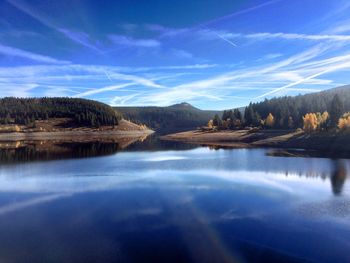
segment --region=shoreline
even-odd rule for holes
[[[106,139],[115,140],[127,138],[131,138],[146,137],[155,132],[147,128],[122,119],[117,127],[108,126],[104,126],[98,129],[90,127],[63,127],[67,123],[67,119],[52,119],[48,121],[36,122],[37,127],[36,130],[30,129],[23,129],[20,131],[4,132],[0,132],[0,142],[30,141],[74,141],[72,142],[102,140]]]
[[[70,141],[91,139],[91,140],[107,138],[116,138],[116,139],[129,137],[140,137],[147,136],[155,132],[151,130],[135,130],[131,131],[113,130],[108,130],[104,131],[68,131],[46,132],[31,132],[23,133],[19,132],[7,133],[0,133],[0,142],[23,141],[33,141],[56,140],[66,140]]]
[[[278,130],[245,130],[223,131],[206,131],[194,130],[185,132],[171,134],[160,137],[163,140],[176,141],[213,147],[232,148],[270,148],[293,149],[299,149],[321,151],[331,154],[342,153],[350,153],[350,133],[336,133],[322,132],[310,134],[307,134],[302,131]]]

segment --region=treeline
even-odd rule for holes
[[[305,128],[309,130],[324,129],[333,128],[337,127],[341,129],[350,126],[350,118],[348,113],[350,110],[350,86],[346,86],[322,92],[292,97],[288,96],[270,99],[257,103],[250,103],[245,109],[243,115],[237,109],[224,112],[221,118],[217,114],[214,119],[209,121],[208,126],[215,126],[222,129],[228,128],[235,129],[245,127],[256,127],[280,129],[286,129]]]
[[[148,127],[156,131],[160,134],[166,134],[183,131],[195,129],[199,127],[207,124],[209,118],[213,118],[216,113],[221,114],[221,112],[217,111],[210,111],[202,110],[198,109],[187,103],[178,104],[166,107],[156,107],[152,106],[142,107],[115,107],[115,109],[122,113],[124,118],[136,123],[140,124],[144,124]]]
[[[17,98],[9,97],[7,98],[0,99],[0,124],[12,124],[25,125],[34,124],[36,120],[47,120],[51,118],[71,118],[75,125],[97,127],[105,125],[117,125],[121,117],[121,115],[108,105],[96,101],[74,98]]]

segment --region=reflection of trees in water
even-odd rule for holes
[[[318,172],[313,170],[305,171],[300,171],[296,173],[291,172],[289,171],[285,171],[285,175],[286,177],[291,176],[296,176],[308,178],[320,178],[323,180],[329,179],[331,183],[332,191],[334,195],[339,195],[342,193],[343,187],[347,178],[347,168],[345,163],[344,160],[334,160],[332,163],[333,167],[330,173],[322,172]]]
[[[40,161],[60,159],[85,158],[90,157],[102,156],[115,154],[117,152],[128,147],[137,141],[144,141],[147,136],[142,136],[138,137],[129,137],[107,138],[102,138],[91,141],[84,138],[78,141],[55,141],[51,140],[43,141],[28,141],[6,142],[0,142],[0,164],[35,161]]]
[[[158,134],[154,134],[149,136],[144,139],[134,143],[127,148],[127,151],[149,151],[170,150],[187,150],[194,149],[199,147],[198,145],[180,142],[172,141],[161,140]]]
[[[24,162],[41,160],[42,161],[49,160],[62,159],[79,158],[83,158],[108,155],[116,153],[120,148],[118,143],[94,142],[55,143],[50,142],[46,143],[41,141],[40,143],[36,143],[28,144],[24,146],[20,146],[15,148],[0,149],[0,164],[9,163]]]
[[[336,160],[334,163],[334,167],[330,179],[331,184],[334,195],[340,195],[342,192],[345,181],[346,181],[347,173],[346,167],[343,161],[341,160]]]

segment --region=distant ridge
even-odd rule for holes
[[[146,125],[160,134],[165,134],[184,131],[196,129],[196,128],[207,124],[208,120],[214,117],[215,114],[222,115],[222,111],[201,110],[186,102],[180,103],[165,107],[148,106],[134,107],[113,107],[119,112],[121,112],[124,118],[136,123]]]

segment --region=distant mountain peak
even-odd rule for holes
[[[176,108],[180,108],[195,109],[195,107],[189,103],[185,102],[180,102],[182,103],[175,104],[168,107]]]

